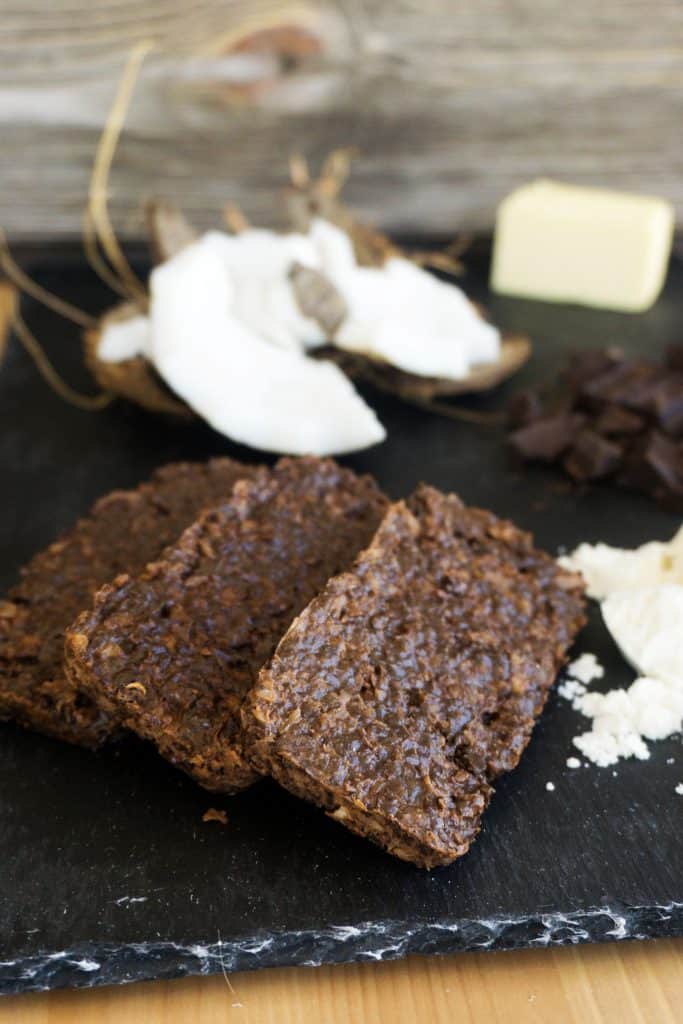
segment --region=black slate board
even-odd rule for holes
[[[572,738],[586,723],[554,694],[517,771],[500,781],[480,836],[465,859],[429,874],[392,859],[267,782],[232,800],[212,797],[132,740],[97,756],[23,731],[9,724],[0,727],[0,991],[13,992],[282,965],[393,958],[408,954],[653,937],[683,933],[682,798],[673,791],[683,777],[681,737],[653,745],[650,762],[623,762],[615,769],[566,769]],[[69,407],[49,392],[15,344],[0,372],[0,586],[11,584],[20,565],[109,488],[133,485],[164,461],[227,452],[241,458],[255,458],[198,424],[173,425],[121,404],[94,416]],[[507,460],[500,431],[447,421],[368,391],[390,434],[385,445],[347,460],[354,468],[373,472],[392,496],[406,495],[421,479],[517,520],[551,550],[598,538],[627,546],[672,535],[678,521],[645,498],[605,488],[567,494],[551,470],[523,474]],[[682,336],[683,265],[674,264],[664,295],[654,310],[643,316],[625,316],[491,297],[486,292],[487,252],[473,253],[465,285],[507,329],[532,334],[536,358],[517,382],[549,379],[570,348],[617,343],[628,349],[655,353]],[[101,310],[109,299],[72,251],[29,259],[42,282],[92,310]],[[28,303],[25,313],[61,369],[84,387],[75,332]],[[594,651],[607,667],[605,687],[628,684],[632,677],[593,612],[575,651]],[[228,827],[200,821],[209,806],[225,808]],[[477,408],[501,402],[480,399]]]

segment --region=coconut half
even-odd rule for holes
[[[434,398],[490,390],[517,371],[528,359],[532,348],[525,337],[502,337],[460,289],[429,274],[378,233],[370,231],[371,246],[359,246],[357,236],[346,229],[347,214],[336,224],[320,214],[301,219],[303,230],[283,234],[247,226],[235,235],[214,231],[200,239],[179,209],[168,203],[149,203],[147,213],[153,254],[162,266],[201,243],[200,251],[211,254],[214,267],[221,263],[229,294],[230,335],[240,352],[246,352],[248,340],[253,350],[279,349],[301,357],[297,364],[278,364],[278,373],[300,375],[317,388],[325,378],[325,391],[318,397],[340,393],[341,374],[367,380],[398,397],[429,405]],[[202,416],[202,397],[180,401],[191,384],[171,379],[178,355],[161,371],[161,362],[168,357],[165,346],[153,343],[151,323],[139,308],[128,305],[113,309],[85,339],[86,362],[103,388],[152,410],[190,416],[189,405]],[[361,403],[364,413],[352,430],[346,425],[347,451],[380,440],[378,421],[367,420],[368,409],[347,380],[346,402]],[[211,423],[236,438],[234,420],[214,409]],[[291,445],[316,443],[302,426],[302,437],[271,448],[276,451],[294,451]],[[312,368],[304,354],[322,346],[329,361]],[[271,450],[270,429],[264,423],[263,446]],[[184,304],[184,291],[175,301]]]
[[[299,351],[318,346],[326,341],[324,330],[316,319],[306,315],[299,306],[289,274],[295,265],[315,269],[319,267],[319,257],[314,243],[307,236],[297,233],[281,234],[265,229],[248,228],[236,235],[215,231],[209,232],[206,237],[222,261],[227,274],[234,285],[232,307],[234,314],[245,325],[273,345],[294,351]]]
[[[501,351],[500,333],[494,326],[484,321],[462,291],[453,284],[443,282],[405,258],[396,255],[388,258],[381,267],[358,266],[351,240],[345,232],[318,217],[312,222],[309,234],[319,253],[321,269],[346,302],[347,314],[334,334],[333,343],[344,350],[363,355],[412,375],[458,381],[466,377],[473,365],[481,366],[499,360]]]
[[[225,239],[211,232],[153,271],[150,282],[150,359],[167,385],[214,428],[235,440],[266,451],[319,455],[340,454],[368,447],[385,439],[385,429],[339,368],[330,362],[314,360],[304,354],[272,345],[236,315],[236,287],[227,268]]]
[[[84,362],[102,389],[136,404],[149,411],[187,418],[192,416],[191,410],[168,390],[146,355],[132,354],[138,346],[149,346],[149,322],[134,304],[121,304],[110,311],[101,318],[97,327],[86,331],[83,338]],[[119,357],[110,361],[101,353],[104,342],[104,352]],[[147,336],[142,339],[141,321],[146,322]]]

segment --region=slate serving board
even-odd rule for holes
[[[6,993],[282,965],[389,959],[413,952],[429,953],[655,937],[683,933],[683,862],[680,839],[683,801],[674,788],[683,778],[681,737],[652,745],[651,761],[570,770],[571,740],[587,723],[554,693],[517,771],[500,780],[480,836],[468,855],[450,867],[427,873],[393,859],[267,782],[231,800],[208,795],[138,742],[129,741],[96,755],[3,724],[0,732],[0,989]],[[12,345],[0,375],[0,586],[11,585],[22,563],[110,488],[132,486],[165,461],[223,453],[255,458],[199,424],[172,424],[121,404],[95,415],[69,408],[47,389],[17,345]],[[639,496],[601,487],[570,493],[552,470],[522,473],[507,458],[500,430],[444,420],[370,391],[366,392],[390,432],[385,445],[347,460],[355,469],[371,471],[392,496],[406,495],[421,479],[517,520],[550,550],[598,539],[627,546],[672,535],[678,519]],[[609,343],[654,354],[681,338],[683,264],[674,263],[664,295],[654,310],[643,316],[626,316],[490,297],[485,286],[489,252],[482,246],[471,255],[465,286],[507,329],[528,331],[535,341],[535,359],[517,383],[550,379],[568,349]],[[72,250],[22,256],[43,283],[95,312],[111,300]],[[74,330],[28,302],[24,312],[57,364],[75,382],[87,387]],[[627,685],[632,677],[593,610],[575,651],[594,651],[606,667],[605,687]],[[227,810],[228,826],[200,820],[211,806]],[[478,408],[502,403],[505,389],[494,398],[471,402]]]

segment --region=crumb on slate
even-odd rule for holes
[[[203,822],[210,822],[214,821],[224,825],[228,825],[228,818],[227,814],[224,810],[211,807],[203,814],[202,819]]]

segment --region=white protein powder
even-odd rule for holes
[[[621,758],[649,759],[650,753],[646,741],[664,739],[681,730],[683,716],[683,527],[668,545],[654,542],[633,551],[614,549],[604,544],[583,544],[573,553],[558,560],[563,567],[582,573],[587,582],[589,595],[602,601],[603,620],[625,657],[641,675],[626,689],[614,689],[605,693],[589,692],[588,685],[605,674],[593,654],[584,654],[567,667],[568,679],[558,687],[559,695],[572,702],[573,708],[592,720],[592,729],[573,738],[573,744],[592,762],[603,767],[614,764]]]

